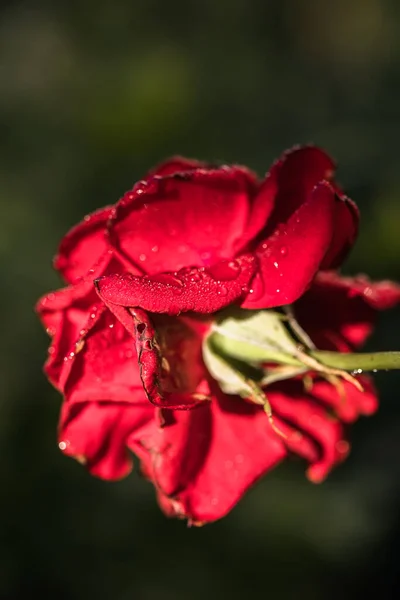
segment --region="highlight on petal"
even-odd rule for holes
[[[254,309],[268,308],[292,303],[303,294],[315,275],[330,245],[333,233],[335,197],[335,191],[329,183],[323,182],[316,186],[308,198],[295,212],[291,214],[287,221],[278,225],[272,235],[260,243],[256,250],[256,255],[259,262],[259,270],[251,284],[251,289],[242,305],[243,308]]]
[[[190,266],[207,266],[223,259],[233,258],[237,242],[241,238],[247,221],[249,209],[249,197],[253,192],[255,181],[251,173],[244,168],[232,166],[212,170],[208,169],[198,169],[161,177],[154,176],[151,180],[139,182],[131,191],[126,194],[116,206],[109,224],[110,241],[117,254],[147,274],[178,270]]]
[[[112,207],[106,207],[86,216],[83,221],[71,229],[63,238],[59,247],[58,253],[54,260],[54,266],[63,276],[68,283],[74,283],[86,275],[92,269],[94,270],[106,251],[110,248],[107,235],[107,222],[112,213]]]
[[[353,351],[364,344],[373,329],[376,318],[376,311],[389,309],[400,302],[400,285],[389,281],[371,282],[366,276],[344,277],[333,271],[319,273],[308,291],[298,300],[294,306],[296,317],[302,326],[308,333],[318,348],[328,350],[337,350],[343,352]]]
[[[100,298],[111,308],[111,304],[128,307],[139,307],[150,312],[163,313],[174,315],[189,311],[205,314],[215,312],[236,301],[246,293],[246,288],[254,273],[257,265],[255,257],[251,255],[243,255],[237,259],[229,261],[222,261],[208,268],[202,267],[185,268],[175,272],[163,273],[156,275],[139,277],[128,274],[106,276],[95,281]]]

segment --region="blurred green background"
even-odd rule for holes
[[[307,483],[302,462],[285,463],[264,479],[226,519],[200,529],[187,529],[183,522],[167,520],[158,510],[150,484],[135,475],[110,485],[90,477],[79,464],[62,456],[56,445],[56,425],[61,398],[41,374],[48,342],[32,307],[40,295],[61,285],[50,263],[63,233],[88,212],[118,199],[147,169],[170,154],[178,153],[201,159],[245,163],[262,174],[281,151],[297,142],[314,142],[327,148],[340,163],[338,178],[363,211],[360,240],[345,268],[348,273],[363,271],[380,278],[400,278],[400,2],[394,0],[99,0],[2,1],[0,9],[0,102],[1,158],[0,167],[1,355],[0,450],[2,555],[0,577],[0,598],[154,600],[268,597],[306,599],[357,598],[368,592],[390,599],[399,593],[400,525],[400,375],[388,372],[377,376],[382,398],[381,410],[374,418],[361,420],[352,431],[353,450],[348,460],[321,487]],[[400,349],[400,310],[384,315],[369,348]]]

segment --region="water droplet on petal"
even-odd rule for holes
[[[208,268],[209,275],[219,282],[222,281],[229,281],[233,280],[237,278],[241,269],[240,265],[235,261],[222,261]]]
[[[151,250],[153,253],[157,253],[159,249],[160,248],[156,245],[152,247]]]
[[[111,330],[114,326],[114,324],[110,324],[109,327]]]
[[[139,260],[142,262],[146,261],[147,257],[146,254],[143,253],[139,255]]]
[[[273,263],[275,268],[279,268],[279,266],[278,262],[275,262]]]
[[[58,446],[61,451],[64,451],[67,447],[69,444],[69,442],[67,441],[60,441],[58,445]]]
[[[337,452],[341,454],[346,454],[348,453],[350,449],[350,445],[348,441],[344,440],[341,440],[337,442],[335,447],[336,447]]]
[[[46,329],[46,333],[51,336],[53,336],[56,332],[55,328],[53,327],[49,327]]]
[[[221,286],[220,288],[219,286],[218,292],[217,290],[218,295],[226,296],[228,294],[228,290],[225,286]]]
[[[282,246],[280,250],[280,252],[282,256],[286,256],[288,252],[288,250],[286,246]]]
[[[200,272],[196,270],[192,270],[194,271],[190,274],[190,280],[193,282],[199,282],[202,278],[202,276]]]
[[[55,353],[55,349],[54,346],[50,346],[48,349],[48,353],[51,355],[53,355]]]

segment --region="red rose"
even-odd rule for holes
[[[179,158],[169,160],[133,187],[118,203],[88,216],[64,237],[54,264],[70,286],[45,296],[38,304],[38,311],[52,339],[45,371],[50,380],[64,395],[59,428],[60,449],[86,464],[91,473],[106,479],[123,478],[132,468],[128,448],[141,458],[143,471],[155,484],[161,506],[168,514],[187,517],[194,522],[212,521],[226,514],[253,483],[291,451],[310,461],[309,478],[319,482],[348,451],[342,425],[376,409],[376,396],[371,382],[363,377],[364,393],[345,381],[340,389],[318,378],[308,393],[299,379],[276,383],[267,389],[276,424],[288,437],[279,437],[269,424],[261,407],[224,394],[206,370],[202,357],[202,344],[217,311],[234,304],[245,309],[262,309],[293,304],[297,318],[319,348],[347,352],[362,344],[372,329],[375,309],[388,308],[400,300],[400,288],[391,283],[372,284],[365,279],[342,279],[332,270],[340,265],[356,238],[359,211],[332,180],[334,164],[319,148],[304,147],[285,153],[261,182],[245,167],[213,167]]]

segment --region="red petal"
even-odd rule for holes
[[[234,397],[221,396],[210,404],[188,412],[173,412],[173,423],[165,425],[156,443],[150,437],[142,439],[143,447],[151,449],[146,458],[146,471],[152,478],[161,495],[163,508],[170,514],[188,518],[197,523],[211,521],[221,518],[234,507],[247,490],[263,475],[275,466],[286,454],[282,441],[272,430],[265,414],[261,408],[246,403]]]
[[[297,146],[285,152],[274,164],[267,175],[265,184],[275,186],[277,194],[274,213],[272,219],[274,226],[287,220],[301,205],[305,203],[317,184],[324,180],[330,181],[333,177],[336,166],[331,157],[319,148],[312,146],[301,147]]]
[[[149,181],[139,182],[116,206],[110,226],[110,241],[119,254],[149,274],[178,269],[187,266],[209,265],[220,260],[232,258],[237,242],[241,237],[247,220],[249,208],[249,188],[252,177],[244,168],[234,167],[224,167],[217,170],[200,169],[165,177],[155,177]]]
[[[54,265],[57,270],[60,271],[66,281],[70,283],[74,283],[78,280],[86,275],[91,269],[95,269],[98,262],[103,256],[106,251],[110,248],[106,234],[106,224],[112,212],[112,207],[106,207],[85,217],[83,221],[71,229],[66,235],[61,242],[58,253],[54,260]]]
[[[333,239],[330,247],[322,262],[321,269],[331,269],[339,267],[342,263],[355,243],[358,234],[359,214],[358,208],[352,200],[339,192],[336,193],[335,213],[335,221]]]
[[[326,252],[330,245],[333,233],[335,193],[330,184],[323,182],[317,185],[306,201],[289,217],[287,221],[278,226],[270,237],[258,245],[256,252],[260,264],[260,268],[252,283],[252,288],[242,306],[249,309],[255,309],[268,308],[292,303],[303,293],[315,275]]]
[[[68,359],[72,364],[65,386],[65,394],[70,402],[79,402],[93,400],[106,400],[130,402],[140,393],[144,399],[144,395],[138,367],[134,341],[123,326],[116,319],[112,313],[104,307],[92,320],[90,316],[86,329],[78,338]]]
[[[370,378],[364,376],[358,378],[365,391],[360,391],[353,385],[346,381],[340,381],[340,387],[337,388],[326,381],[320,380],[314,382],[312,390],[313,397],[317,399],[319,403],[325,404],[332,409],[341,421],[348,423],[354,422],[360,415],[370,415],[377,411],[378,405],[378,401],[377,394],[372,381]]]
[[[104,306],[100,303],[93,284],[93,278],[107,272],[107,267],[120,268],[117,262],[106,252],[96,266],[94,272],[81,279],[77,284],[48,294],[38,301],[36,310],[53,341],[49,349],[49,357],[45,365],[45,371],[51,382],[62,392],[72,364],[67,359],[75,350],[75,345],[81,336],[80,332],[93,322],[91,315],[97,316],[97,311]]]
[[[268,398],[271,404],[274,414],[293,424],[299,432],[305,434],[315,440],[321,450],[318,459],[314,461],[308,471],[309,478],[314,482],[322,481],[337,462],[343,459],[342,445],[341,445],[343,433],[341,424],[338,420],[334,420],[315,400],[313,392],[307,395],[303,391],[301,382],[291,381],[280,385],[281,389],[271,388],[268,392]]]
[[[131,404],[99,402],[63,403],[60,422],[59,441],[59,448],[67,455],[73,457],[85,465],[92,474],[104,479],[113,480],[126,476],[132,470],[132,459],[127,447],[128,436],[136,435],[140,436],[154,421],[154,410],[148,402],[137,402],[132,397]]]
[[[187,311],[193,311],[197,313],[213,313],[230,304],[241,297],[256,268],[255,258],[251,255],[243,255],[238,260],[230,261],[223,261],[209,268],[184,268],[177,272],[167,273],[151,276],[137,277],[129,274],[108,276],[98,279],[96,283],[99,295],[104,302],[112,308],[111,304],[121,305],[127,307],[138,307],[151,312],[165,313],[174,315]]]
[[[188,409],[195,407],[209,398],[210,393],[206,378],[206,373],[202,360],[201,339],[196,332],[180,320],[168,318],[164,323],[159,323],[157,334],[147,313],[140,309],[131,309],[136,331],[136,347],[141,379],[148,399],[155,405],[163,408]]]
[[[215,166],[208,166],[207,164],[200,161],[179,156],[173,156],[158,165],[148,173],[147,179],[156,176],[166,176],[200,169],[207,170],[211,170],[215,169]]]
[[[364,344],[373,329],[376,316],[376,310],[384,310],[392,307],[400,302],[400,285],[389,281],[372,282],[364,276],[359,276],[354,278],[341,276],[334,272],[324,272],[318,274],[310,289],[295,305],[295,313],[300,323],[320,349],[345,351],[351,351]]]

